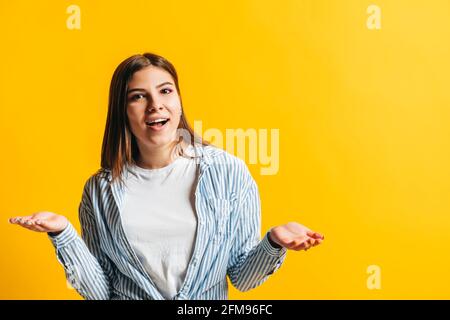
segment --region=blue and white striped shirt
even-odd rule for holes
[[[174,300],[194,299],[198,300],[209,299],[228,300],[228,291],[227,274],[234,287],[241,291],[247,291],[264,283],[270,275],[280,268],[286,256],[287,248],[274,248],[268,240],[268,231],[261,240],[261,227],[260,198],[257,185],[244,161],[214,146],[195,145],[200,172],[195,192],[195,204],[198,220],[196,239],[193,252],[184,281]],[[136,255],[125,235],[121,219],[121,212],[125,190],[120,183],[112,180],[110,171],[101,169],[97,173],[91,176],[85,184],[79,208],[79,217],[81,228],[81,238],[71,223],[57,236],[48,236],[56,250],[57,258],[64,268],[66,277],[70,284],[84,299],[113,299],[160,300],[164,299]]]

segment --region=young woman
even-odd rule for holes
[[[56,251],[57,258],[64,268],[67,279],[80,295],[87,299],[228,299],[227,274],[233,286],[242,291],[247,291],[260,285],[281,266],[288,250],[306,250],[322,242],[323,236],[295,222],[273,227],[260,239],[261,218],[258,188],[244,161],[204,141],[193,132],[184,115],[176,70],[168,60],[155,54],[146,53],[128,58],[117,67],[111,81],[108,112],[101,157],[101,168],[86,181],[79,207],[79,218],[81,226],[81,238],[66,217],[50,212],[38,212],[29,216],[11,218],[9,222],[34,231],[46,232]]]

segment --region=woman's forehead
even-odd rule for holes
[[[133,84],[138,83],[142,84],[143,83],[151,85],[157,85],[163,82],[169,82],[173,83],[172,75],[165,70],[161,68],[153,66],[148,66],[134,73],[129,83],[130,85]]]

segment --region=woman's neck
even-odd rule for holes
[[[185,149],[185,142],[178,143],[178,141],[173,141],[173,142],[163,146],[151,147],[147,145],[139,145],[139,155],[136,163],[139,167],[149,169],[156,169],[164,167],[171,163],[180,156],[180,151]]]

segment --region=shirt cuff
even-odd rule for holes
[[[279,248],[275,248],[270,242],[268,237],[270,232],[269,230],[261,241],[261,244],[263,248],[269,255],[276,256],[280,256],[280,254],[286,251],[288,250],[284,247]]]
[[[50,235],[50,233],[47,233],[48,237],[56,248],[61,248],[68,245],[71,242],[75,240],[78,236],[77,232],[73,226],[69,221],[68,224],[64,230],[60,233],[56,235]]]

